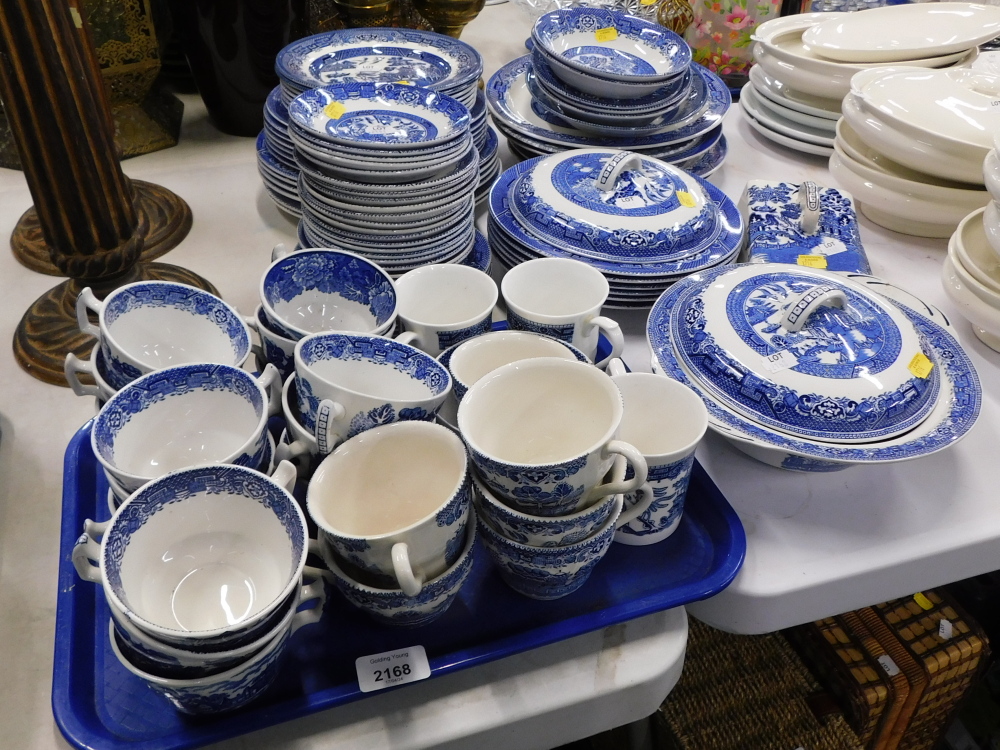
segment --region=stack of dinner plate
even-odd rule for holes
[[[691,50],[680,37],[657,25],[617,11],[595,8],[569,8],[542,15],[532,29],[533,52],[502,67],[488,82],[486,94],[495,125],[506,136],[511,152],[522,159],[583,147],[625,148],[674,164],[703,177],[720,168],[728,150],[721,126],[722,117],[731,105],[731,96],[719,77],[700,66],[691,64]]]
[[[601,271],[609,282],[608,306],[620,308],[649,308],[665,289],[688,274],[733,262],[741,249],[743,225],[738,209],[728,197],[705,180],[662,161],[641,154],[610,149],[593,148],[566,151],[527,160],[504,172],[491,188],[487,236],[493,255],[508,267],[542,256],[581,260]]]
[[[302,216],[298,190],[298,179],[299,171],[294,155],[294,148],[288,133],[288,111],[282,100],[280,87],[276,87],[266,99],[264,111],[264,127],[257,139],[257,156],[258,170],[264,184],[265,190],[279,208],[296,217]]]
[[[753,33],[755,67],[741,97],[741,108],[749,124],[765,138],[803,152],[826,155],[833,154],[835,121],[839,118],[843,101],[851,89],[851,78],[862,71],[904,66],[934,69],[968,67],[978,56],[977,45],[1000,34],[1000,8],[966,3],[931,3],[890,6],[851,13],[809,13],[773,19],[762,24]]]
[[[289,104],[289,134],[300,170],[299,183],[302,217],[298,232],[302,247],[333,247],[354,251],[378,263],[395,276],[424,264],[461,262],[472,252],[474,243],[474,196],[479,183],[479,156],[470,131],[471,114],[464,104],[449,96],[407,84],[358,82],[330,85],[305,91]]]

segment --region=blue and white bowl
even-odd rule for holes
[[[81,396],[95,397],[98,410],[118,391],[107,382],[107,370],[101,353],[100,344],[96,344],[93,349],[89,360],[81,360],[71,352],[67,354],[64,364],[64,374],[69,385],[76,395]],[[95,385],[87,385],[80,382],[80,375],[88,375],[95,381]]]
[[[249,355],[251,347],[249,330],[238,312],[216,296],[192,286],[171,282],[146,281],[123,285],[100,302],[87,287],[78,296],[76,307],[79,329],[98,338],[106,368],[108,384],[118,390],[142,375],[165,367],[196,362],[212,362],[240,367]],[[87,316],[88,311],[98,315],[98,326],[91,325]]]
[[[95,419],[91,435],[92,450],[104,469],[126,492],[131,493],[157,477],[191,466],[207,463],[233,464],[255,469],[263,463],[268,446],[267,419],[279,410],[280,377],[274,367],[267,367],[259,379],[241,369],[226,365],[192,364],[163,369],[144,376],[123,388],[107,402]]]
[[[417,596],[409,596],[400,589],[378,588],[360,583],[349,574],[350,566],[338,558],[329,545],[321,541],[323,558],[334,577],[334,584],[347,601],[382,624],[405,627],[418,627],[431,623],[443,615],[456,599],[463,585],[470,575],[474,560],[474,548],[477,535],[477,525],[474,512],[471,508],[465,531],[465,544],[455,563],[437,578],[425,582]]]
[[[557,76],[569,85],[588,93],[613,97],[632,98],[630,90],[621,95],[620,84],[633,84],[635,90],[647,86],[638,97],[651,93],[671,79],[686,71],[691,62],[691,49],[678,35],[656,24],[613,10],[590,8],[565,8],[543,15],[534,24],[531,35],[536,50],[545,56]],[[591,78],[597,78],[604,83],[603,93],[586,89]],[[581,81],[580,73],[588,77]]]
[[[101,585],[112,613],[160,642],[185,649],[230,650],[253,642],[278,625],[285,614],[281,607],[300,585],[308,548],[308,532],[304,515],[287,488],[295,479],[294,467],[285,463],[272,479],[245,467],[216,464],[177,471],[153,481],[130,497],[107,523],[95,524],[89,520],[71,555],[79,576]]]
[[[467,106],[449,96],[417,87],[403,84],[341,83],[313,89],[296,97],[289,106],[290,132],[301,131],[334,144],[354,145],[363,144],[379,148],[408,149],[443,144],[467,134],[471,122]]]
[[[380,334],[390,329],[396,318],[396,291],[391,277],[376,264],[352,252],[329,249],[312,249],[293,253],[273,262],[263,276],[260,287],[260,300],[270,329],[289,339],[298,339],[315,332],[327,330],[353,330]]]
[[[622,508],[622,496],[614,496],[614,507],[604,522],[593,535],[572,544],[556,547],[535,547],[512,541],[495,530],[480,517],[478,526],[485,546],[503,579],[512,589],[532,599],[553,600],[569,595],[584,585],[595,567],[609,549],[614,537],[616,523]]]
[[[278,370],[282,383],[294,372],[294,349],[297,341],[286,337],[274,331],[270,327],[261,305],[257,306],[254,317],[257,332],[261,342],[261,348],[265,362],[273,365]]]

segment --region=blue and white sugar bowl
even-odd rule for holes
[[[660,160],[631,152],[600,148],[570,150],[541,159],[512,183],[508,198],[510,212],[526,232],[558,249],[598,261],[664,263],[694,256],[710,247],[720,247],[729,253],[737,249],[742,240],[742,227],[726,221],[699,178]]]

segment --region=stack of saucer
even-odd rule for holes
[[[294,157],[294,148],[288,134],[288,115],[287,108],[281,98],[281,87],[275,87],[266,100],[264,111],[264,127],[257,139],[257,154],[258,170],[264,183],[265,190],[279,208],[296,217],[301,217],[301,210],[297,187],[299,170]]]
[[[829,155],[833,153],[833,122],[839,117],[842,100],[850,93],[852,76],[862,71],[897,66],[919,67],[928,69],[965,67],[977,58],[977,45],[1000,34],[1000,8],[963,3],[893,5],[851,13],[807,13],[770,20],[758,26],[753,35],[755,68],[741,96],[741,107],[750,125],[767,139],[806,153]]]
[[[289,132],[300,168],[299,193],[303,211],[298,236],[303,247],[335,247],[351,250],[375,261],[395,276],[424,264],[460,262],[472,251],[474,243],[474,193],[479,183],[479,158],[470,129],[470,114],[466,106],[452,97],[406,84],[346,83],[313,89],[296,97],[289,106]]]
[[[669,162],[701,176],[714,172],[723,162],[727,149],[720,122],[731,104],[730,92],[718,77],[701,66],[691,64],[691,50],[680,37],[656,25],[616,11],[588,8],[571,8],[543,15],[532,28],[533,52],[504,66],[488,81],[487,98],[496,125],[507,138],[512,153],[524,159],[581,147],[627,148]]]

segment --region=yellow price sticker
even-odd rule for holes
[[[682,206],[689,208],[695,208],[696,202],[693,196],[689,193],[685,191],[678,191],[676,194],[678,199]]]
[[[645,6],[647,6],[655,4],[659,0],[640,0],[640,5]]]
[[[410,81],[406,80],[400,80],[395,82],[397,84],[410,85]]]
[[[324,107],[323,112],[328,118],[336,120],[340,118],[346,111],[346,107],[340,102],[332,102]]]
[[[915,376],[923,379],[928,377],[934,366],[933,362],[925,355],[919,351],[911,360],[908,365],[909,371]]]
[[[595,31],[595,37],[597,42],[610,42],[618,38],[617,30],[613,27],[607,27]]]
[[[818,269],[827,269],[828,266],[826,257],[822,255],[799,255],[797,258],[797,264],[803,266]]]
[[[917,592],[913,597],[914,601],[924,610],[931,610],[934,606],[932,602],[921,592]]]

